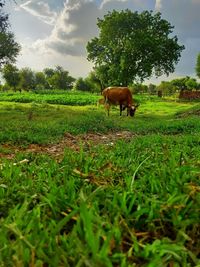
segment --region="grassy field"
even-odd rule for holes
[[[153,267],[200,266],[200,124],[199,115],[200,105],[196,103],[183,103],[139,96],[135,98],[141,104],[134,119],[124,116],[120,117],[118,108],[111,109],[111,116],[107,117],[103,108],[89,104],[72,106],[56,105],[35,101],[30,103],[0,102],[0,259],[0,266],[103,266],[144,266]],[[132,138],[116,140],[116,142],[98,143],[80,142],[78,152],[69,147],[64,148],[64,155],[57,157],[43,153],[32,153],[22,150],[32,144],[51,147],[62,140],[66,133],[76,136],[91,133],[98,135],[115,134],[123,131],[132,133]],[[6,158],[10,152],[16,155],[10,159]],[[16,153],[15,147],[20,148]]]
[[[50,90],[46,90],[46,91],[24,92],[23,93],[17,92],[11,92],[7,93],[1,92],[0,95],[0,101],[18,102],[21,103],[41,103],[56,104],[78,106],[76,105],[82,106],[90,104],[96,104],[97,100],[100,97],[96,94],[92,94],[85,92],[86,93],[75,91],[66,91],[56,90],[54,91]]]

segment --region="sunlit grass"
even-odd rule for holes
[[[0,142],[8,142],[21,144],[34,143],[40,143],[38,144],[57,142],[62,138],[65,132],[76,134],[91,132],[103,132],[124,130],[128,130],[140,134],[158,133],[169,134],[181,133],[185,131],[188,133],[192,131],[199,131],[200,125],[198,117],[178,119],[174,116],[178,112],[183,112],[190,109],[192,107],[196,108],[199,104],[189,104],[176,102],[168,103],[170,102],[157,101],[153,103],[149,100],[142,100],[134,118],[127,117],[125,111],[122,117],[119,116],[119,111],[118,107],[112,107],[109,118],[103,106],[92,105],[80,106],[71,106],[53,105],[45,103],[41,104],[35,103],[23,104],[7,102],[0,102]]]

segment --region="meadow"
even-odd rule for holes
[[[157,267],[200,266],[200,122],[199,117],[200,103],[180,102],[173,99],[159,99],[153,96],[135,96],[140,105],[133,119],[124,115],[119,117],[119,108],[113,108],[108,118],[102,106],[97,106],[96,102],[100,97],[96,95],[66,92],[65,94],[56,94],[0,93],[0,262],[0,266],[106,266],[140,266]],[[61,143],[63,147],[63,153],[54,155],[44,152],[45,147],[50,148]],[[63,145],[70,135],[78,142],[78,149]],[[120,133],[129,133],[131,138],[116,138],[112,140],[105,137],[116,136]],[[102,137],[104,142],[90,140],[90,134]],[[41,148],[38,152],[31,152],[27,149],[34,144]],[[87,140],[78,137],[87,136]],[[49,102],[51,98],[56,102]]]

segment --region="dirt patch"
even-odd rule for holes
[[[14,158],[16,154],[20,152],[37,153],[43,153],[56,157],[63,155],[65,148],[69,148],[75,151],[80,151],[80,147],[86,148],[100,144],[103,144],[109,146],[113,146],[116,142],[118,140],[122,140],[129,141],[134,135],[134,134],[128,131],[122,131],[120,132],[113,132],[105,134],[97,133],[90,133],[77,135],[75,136],[69,133],[65,133],[64,137],[63,138],[58,144],[46,145],[30,144],[27,148],[23,148],[6,144],[1,145],[3,152],[5,149],[5,152],[0,153],[0,158],[5,158],[10,159]]]

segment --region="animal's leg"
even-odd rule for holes
[[[120,104],[120,117],[122,114],[123,106]]]
[[[109,117],[110,106],[109,104],[108,107],[108,115]]]
[[[107,110],[108,117],[109,115],[110,105],[108,103],[104,105],[106,110]]]
[[[129,116],[130,111],[128,107],[127,108],[127,116]]]

